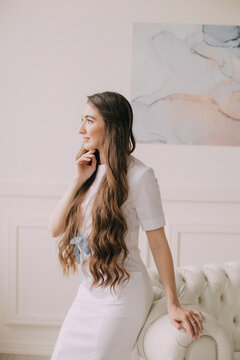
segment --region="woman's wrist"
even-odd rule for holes
[[[80,187],[83,183],[82,179],[81,179],[78,177],[74,177],[76,176],[72,177],[72,181],[71,182],[75,185],[80,185]]]
[[[172,304],[167,304],[168,311],[176,308],[181,307],[180,303],[170,303]]]
[[[173,299],[175,300],[171,300],[167,301],[167,306],[168,310],[170,310],[181,306],[178,300],[179,299]]]

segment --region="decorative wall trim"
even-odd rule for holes
[[[47,220],[37,219],[5,217],[4,220],[6,232],[4,237],[5,247],[5,259],[9,259],[5,263],[4,279],[5,287],[5,295],[4,297],[6,313],[4,314],[5,318],[5,324],[10,325],[20,325],[43,326],[60,326],[63,320],[63,316],[54,316],[50,314],[41,315],[37,314],[26,314],[19,312],[18,298],[18,291],[19,287],[18,278],[18,260],[19,256],[18,252],[19,230],[20,227],[31,228],[41,228],[46,229],[47,225]]]
[[[18,256],[18,231],[19,227],[26,227],[47,228],[47,218],[30,218],[27,213],[21,217],[14,211],[10,208],[8,212],[8,216],[3,217],[4,221],[3,238],[4,254],[3,263],[5,268],[4,273],[4,308],[7,309],[5,315],[5,324],[26,326],[25,325],[45,327],[53,326],[60,327],[64,316],[54,316],[50,314],[41,315],[37,314],[24,314],[18,312],[18,292],[17,294],[18,282],[17,266]],[[215,203],[234,207],[240,205],[240,188],[210,188],[186,187],[178,188],[160,185],[163,206],[170,207],[181,204],[192,205],[197,207],[199,203],[205,203],[206,206],[211,203]],[[211,223],[206,224],[206,218],[202,219],[198,218],[198,223],[194,225],[196,217],[190,217],[188,222],[182,217],[179,225],[174,219],[168,224],[167,218],[166,232],[169,231],[168,237],[171,244],[172,253],[175,264],[178,265],[179,261],[179,242],[183,233],[190,232],[219,232],[226,231],[230,234],[236,232],[240,235],[240,224],[223,225],[219,224],[213,225],[214,218],[211,219]],[[0,196],[4,198],[31,198],[39,200],[45,199],[52,202],[60,198],[67,188],[68,184],[61,184],[49,183],[45,184],[29,183],[14,183],[0,182]],[[146,239],[142,239],[142,256],[145,260],[146,266],[150,266],[151,254]],[[140,236],[146,236],[144,232],[140,230]]]
[[[188,233],[203,234],[204,237],[208,234],[225,234],[230,236],[235,234],[239,235],[240,240],[240,225],[218,225],[220,224],[215,225],[203,223],[199,224],[184,224],[171,224],[171,250],[174,263],[176,266],[180,266],[180,259],[179,252],[180,248],[181,238],[184,234]]]
[[[163,202],[171,202],[184,201],[191,202],[189,201],[200,202],[217,202],[240,203],[240,187],[224,188],[198,187],[171,187],[160,184],[161,195]],[[69,184],[45,183],[46,184],[29,183],[14,183],[0,182],[0,196],[9,196],[14,197],[18,196],[25,197],[35,197],[56,198],[61,196]]]
[[[54,344],[52,343],[47,343],[46,341],[42,342],[34,342],[30,341],[22,342],[24,341],[19,342],[13,341],[9,342],[5,341],[4,342],[0,342],[0,347],[1,353],[8,354],[26,355],[43,356],[50,356],[53,350]]]
[[[196,202],[219,203],[240,203],[240,187],[224,188],[199,187],[181,187],[183,188],[167,187],[161,186],[160,188],[163,201],[172,202]]]

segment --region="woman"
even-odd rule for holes
[[[141,258],[138,243],[139,224],[146,233],[153,256],[165,289],[170,320],[177,329],[186,331],[185,326],[193,338],[202,328],[203,316],[199,311],[182,309],[177,299],[172,258],[164,231],[165,219],[162,206],[158,182],[153,170],[131,154],[135,148],[135,139],[132,132],[133,116],[131,105],[122,94],[107,91],[89,96],[84,108],[82,122],[79,132],[83,137],[83,145],[76,158],[74,175],[70,185],[50,217],[49,230],[53,237],[63,234],[58,245],[59,249],[59,258],[64,274],[69,274],[69,270],[76,272],[80,263],[81,282],[76,296],[62,325],[52,356],[51,360],[138,360],[137,337],[148,315],[153,299],[153,290],[147,270]]]

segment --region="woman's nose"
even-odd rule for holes
[[[86,133],[85,127],[84,127],[83,123],[82,123],[78,132],[80,133],[78,134],[82,134]]]

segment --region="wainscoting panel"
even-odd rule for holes
[[[0,320],[0,353],[38,355],[50,356],[56,341],[63,320],[76,294],[80,281],[79,274],[63,277],[58,258],[57,238],[51,238],[47,230],[49,216],[68,185],[54,184],[15,184],[5,183],[0,186],[0,302],[1,315]],[[175,265],[196,264],[238,259],[240,252],[240,189],[178,189],[161,187],[162,202],[167,223],[165,230],[172,253]],[[154,268],[155,266],[145,233],[140,228],[139,246],[143,260],[146,266]]]
[[[217,262],[221,262],[240,259],[240,189],[217,189],[197,188],[183,189],[163,188],[162,193],[163,206],[167,224],[165,227],[165,231],[172,254],[174,265],[178,266],[194,264],[201,265],[205,263]],[[147,264],[151,268],[156,269],[152,254],[148,246]],[[146,235],[141,234],[145,239],[147,242]]]
[[[50,356],[57,338],[62,322],[76,294],[80,281],[79,273],[68,277],[63,276],[58,257],[57,238],[52,238],[47,230],[49,216],[65,189],[67,185],[45,184],[14,184],[6,183],[0,185],[0,264],[1,268],[0,275],[0,306],[1,310],[0,323],[0,353],[13,354],[29,354]]]

